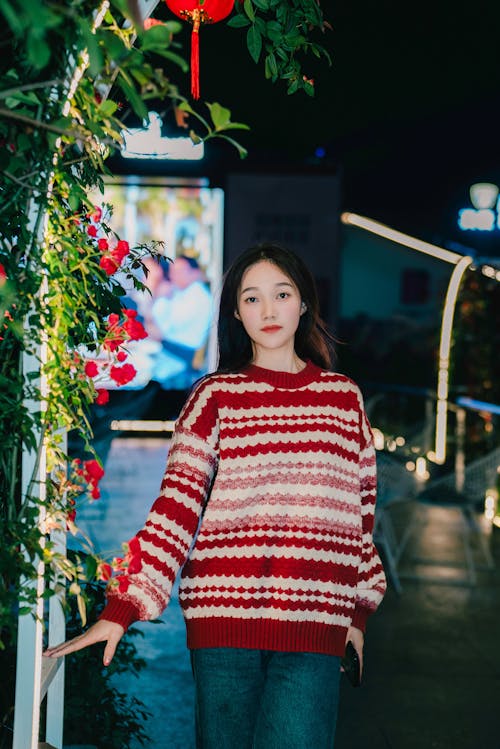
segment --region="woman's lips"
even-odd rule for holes
[[[282,326],[277,325],[274,325],[270,326],[266,326],[262,328],[261,329],[262,332],[270,332],[268,333],[276,332],[280,330],[281,330]]]

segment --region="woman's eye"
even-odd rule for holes
[[[278,298],[283,299],[287,298],[291,295],[287,292],[280,292],[278,296]]]
[[[243,301],[250,303],[252,303],[256,301],[256,297],[254,296],[250,296],[252,297],[248,297]]]

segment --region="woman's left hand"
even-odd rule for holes
[[[360,674],[362,677],[363,667],[363,655],[364,637],[364,633],[360,629],[350,626],[347,632],[346,640],[346,644],[351,641],[359,657],[360,663]]]

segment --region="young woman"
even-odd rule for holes
[[[177,420],[161,490],[144,527],[131,542],[130,570],[109,588],[107,604],[98,622],[77,638],[45,652],[54,658],[100,641],[105,642],[104,663],[109,665],[122,634],[134,620],[156,618],[167,605],[173,583],[181,566],[180,600],[183,608],[195,682],[197,746],[206,749],[333,749],[342,654],[351,640],[362,662],[364,631],[368,616],[378,607],[385,590],[385,576],[372,539],[376,484],[375,457],[371,434],[358,387],[348,377],[332,372],[328,336],[321,322],[313,278],[299,257],[278,245],[266,244],[246,250],[227,272],[222,289],[218,327],[220,360],[218,372],[198,381]]]

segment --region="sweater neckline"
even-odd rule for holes
[[[256,382],[264,382],[274,387],[285,389],[291,389],[303,387],[317,379],[321,371],[321,369],[311,361],[308,360],[305,367],[297,373],[292,373],[281,371],[270,370],[253,364],[248,365],[242,372]]]

